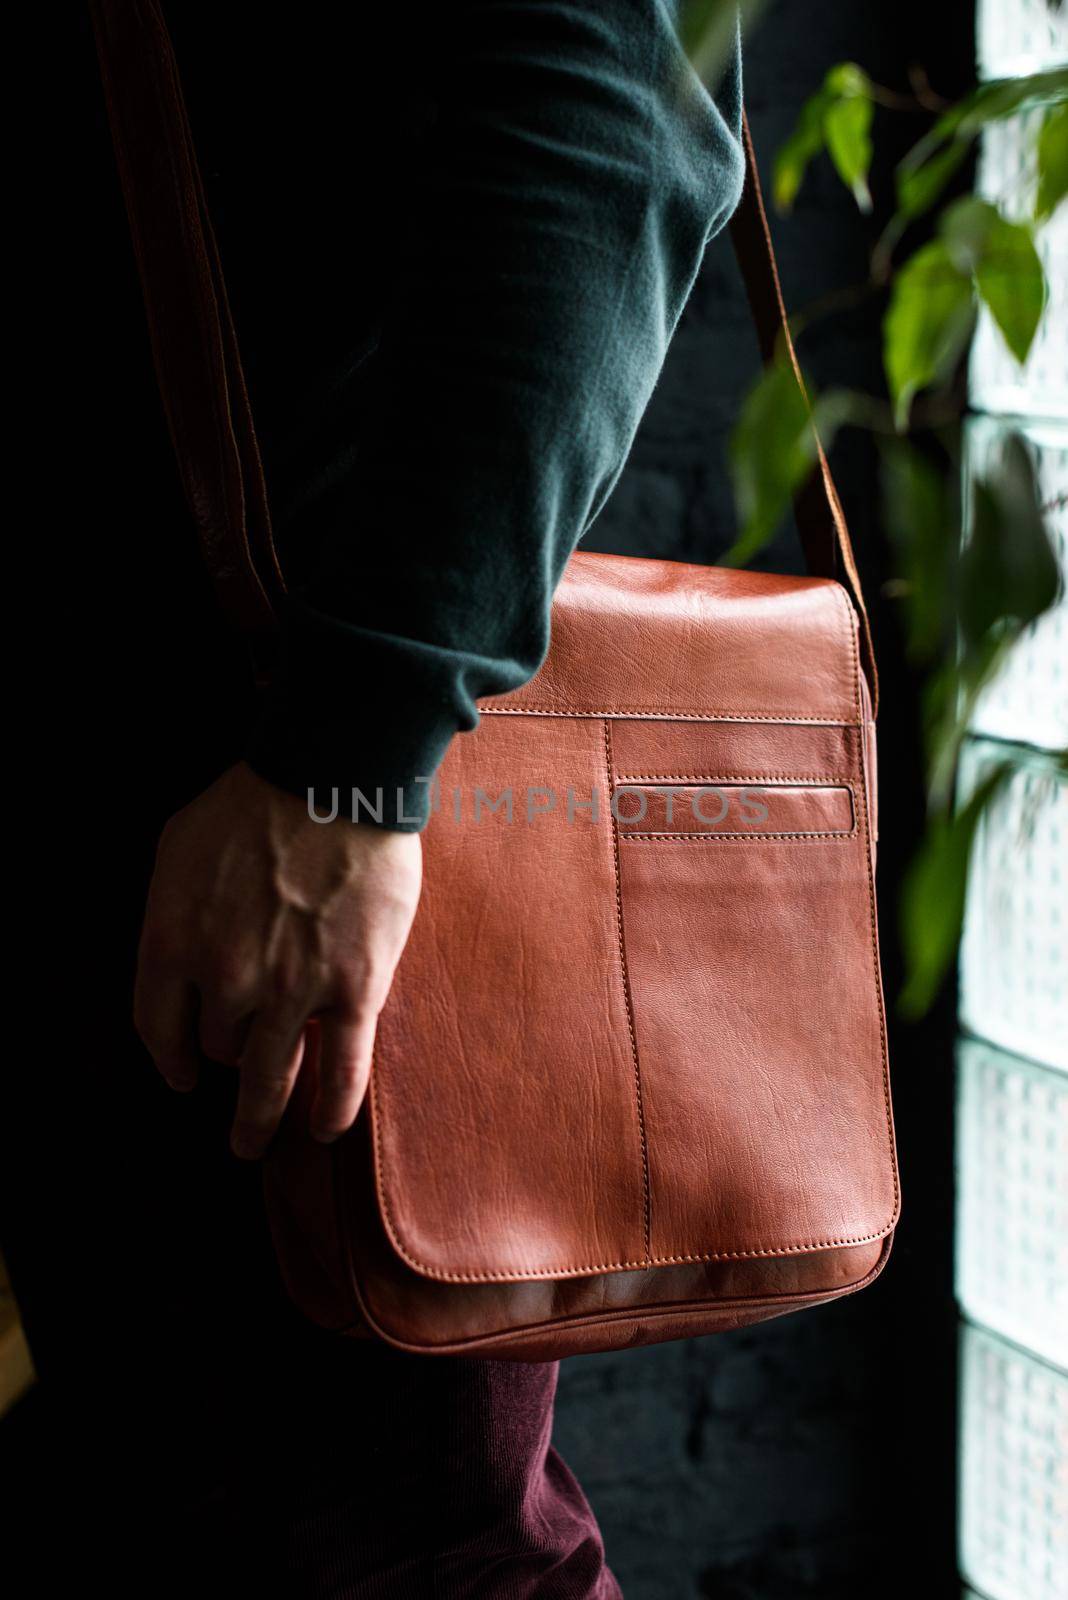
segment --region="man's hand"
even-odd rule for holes
[[[313,1015],[320,1020],[322,1044],[319,1088],[311,1112],[311,1132],[327,1142],[352,1125],[367,1087],[375,1029],[413,920],[421,884],[420,836],[339,819],[326,825],[311,820],[305,802],[260,778],[246,764],[238,764],[168,822],[161,837],[140,944],[134,1006],[134,1024],[167,1082],[178,1091],[194,1088],[201,1056],[238,1067],[240,1084],[231,1144],[234,1154],[251,1159],[263,1153],[280,1121],[300,1068],[305,1025]]]

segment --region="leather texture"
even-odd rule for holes
[[[482,701],[479,729],[454,740],[439,774],[439,803],[425,831],[424,894],[378,1030],[370,1092],[355,1129],[328,1148],[305,1131],[318,1062],[314,1024],[296,1094],[264,1167],[264,1193],[280,1267],[294,1302],[320,1325],[416,1351],[541,1360],[734,1328],[860,1290],[883,1270],[900,1210],[875,909],[875,669],[855,560],[826,459],[817,447],[817,470],[797,502],[810,578],[791,578],[587,553],[573,555],[554,600],[551,649],[539,673],[518,692]],[[114,137],[172,437],[204,551],[233,619],[261,652],[281,587],[236,341],[168,34],[154,0],[96,0],[92,6]],[[747,186],[731,229],[766,360],[782,340],[801,387],[746,125]]]

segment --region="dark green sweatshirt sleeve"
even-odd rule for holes
[[[548,649],[551,599],[568,557],[616,483],[708,241],[727,221],[741,190],[740,59],[736,45],[714,95],[700,83],[680,48],[671,0],[483,0],[444,8],[439,110],[411,175],[414,222],[410,267],[376,355],[371,422],[345,462],[348,518],[341,518],[311,576],[291,595],[285,620],[285,663],[246,753],[257,772],[295,793],[339,791],[343,814],[353,787],[381,806],[385,826],[420,829],[428,814],[428,784],[454,735],[477,726],[476,698],[517,688],[536,673]]]

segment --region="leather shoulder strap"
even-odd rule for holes
[[[142,288],[156,373],[184,487],[199,534],[203,555],[228,617],[242,632],[266,643],[276,629],[276,613],[285,585],[273,543],[262,469],[235,332],[169,34],[156,0],[90,0],[108,115]]]
[[[158,0],[89,0],[113,141],[144,297],[156,372],[185,490],[199,533],[203,554],[230,620],[268,652],[285,583],[273,541],[263,474],[234,326],[171,42]],[[742,117],[747,179],[730,227],[765,362],[773,360],[780,336],[804,391],[787,317],[747,119]],[[818,469],[796,499],[796,516],[809,572],[819,576],[841,576],[858,612],[864,662],[875,705],[877,684],[867,616],[845,519],[822,446],[817,439]]]
[[[747,116],[743,111],[742,125],[746,167],[743,195],[729,225],[733,245],[745,285],[764,364],[774,361],[780,339],[807,402],[807,395],[793,341],[759,177],[756,155]],[[848,590],[859,619],[861,653],[875,711],[878,703],[878,682],[868,616],[847,523],[824,449],[816,433],[817,466],[795,499],[795,516],[807,566],[812,575],[838,578]]]

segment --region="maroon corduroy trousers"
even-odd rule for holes
[[[280,1281],[263,1212],[258,1166],[235,1161],[227,1147],[236,1075],[209,1064],[195,1093],[178,1097],[165,1088],[123,1018],[126,1037],[74,1119],[80,1136],[52,1170],[64,1187],[41,1183],[42,1205],[53,1199],[66,1242],[61,1275],[44,1269],[62,1247],[33,1251],[15,1286],[25,1285],[28,1320],[56,1437],[47,1449],[28,1558],[43,1576],[57,1564],[104,1585],[112,1598],[213,1593],[248,1600],[620,1600],[593,1513],[573,1475],[550,1444],[558,1365],[411,1356],[374,1342],[327,1333],[307,1321],[290,1303]]]
[[[211,1116],[218,1184],[231,1187],[228,1259],[243,1255],[245,1268],[228,1293],[230,1394],[218,1394],[216,1419],[227,1418],[214,1532],[223,1532],[227,1561],[253,1549],[267,1554],[263,1579],[287,1596],[358,1600],[616,1600],[621,1592],[607,1568],[596,1519],[577,1481],[550,1443],[558,1366],[412,1355],[316,1329],[290,1306],[280,1286],[253,1177],[220,1148],[224,1114]],[[225,1277],[226,1261],[215,1260],[213,1269]]]

